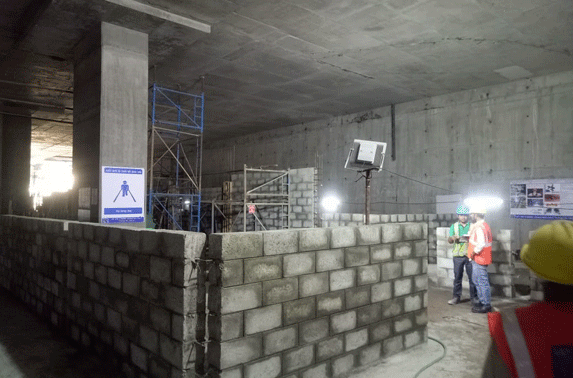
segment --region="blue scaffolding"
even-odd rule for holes
[[[199,232],[201,215],[201,177],[204,101],[204,94],[197,95],[169,89],[154,84],[150,89],[150,101],[151,121],[149,130],[150,160],[148,172],[148,217],[156,228],[182,230]]]

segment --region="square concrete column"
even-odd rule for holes
[[[24,215],[31,210],[32,206],[29,190],[30,180],[31,146],[31,118],[25,115],[21,116],[0,115],[0,162],[1,166],[0,177],[0,213],[5,214],[9,214]]]
[[[78,194],[78,219],[82,221],[102,222],[102,190],[109,184],[102,172],[102,167],[114,167],[142,169],[143,187],[137,189],[143,190],[143,198],[133,193],[137,201],[131,204],[131,208],[142,207],[144,212],[140,216],[145,217],[145,202],[145,188],[145,176],[147,160],[148,78],[148,38],[146,34],[103,22],[100,29],[81,41],[75,53],[74,78],[74,121],[73,144],[73,169],[75,180],[75,189]],[[136,222],[128,224],[144,227],[145,222]],[[122,192],[122,197],[127,193],[118,186],[117,190]]]

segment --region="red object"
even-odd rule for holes
[[[474,260],[477,264],[484,265],[488,265],[492,263],[492,243],[493,239],[491,230],[488,224],[484,222],[480,224],[475,224],[475,229],[470,229],[469,243],[468,248],[468,258]],[[477,237],[476,233],[477,229],[482,229],[484,233],[485,237],[485,242],[486,244],[479,254],[474,254],[474,249],[477,242]]]
[[[254,205],[248,205],[248,208],[249,214],[254,214],[256,211],[256,206]]]
[[[551,347],[561,345],[573,346],[573,328],[571,324],[573,320],[573,303],[559,303],[539,302],[529,306],[516,309],[516,315],[527,346],[534,369],[537,378],[553,378]],[[498,312],[488,314],[488,320],[490,333],[495,342],[498,352],[514,378],[518,377],[513,356],[508,345],[503,327],[501,314]]]

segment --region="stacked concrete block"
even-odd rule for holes
[[[304,168],[302,169],[290,169],[289,174],[289,181],[288,188],[283,186],[279,179],[268,185],[263,186],[255,192],[266,194],[274,194],[289,193],[290,207],[271,206],[257,205],[257,216],[264,225],[265,230],[275,230],[287,228],[314,228],[316,185],[314,180],[315,168]],[[249,189],[262,185],[277,177],[277,173],[261,172],[248,172],[248,185]],[[243,173],[232,174],[233,190],[232,195],[233,201],[243,201],[244,195],[244,184]],[[247,231],[257,231],[264,230],[250,213],[247,218]],[[235,231],[243,231],[243,217],[239,216],[235,223]],[[238,214],[243,210],[241,206],[233,206],[233,213]],[[283,198],[264,197],[267,202],[279,201]],[[287,223],[287,214],[291,219]]]
[[[421,343],[427,340],[427,227],[424,221],[367,226],[220,234],[210,234],[208,257],[218,268],[210,271],[208,277],[209,345],[204,362],[205,371],[223,377],[291,377],[340,376],[357,367]]]
[[[448,227],[457,220],[456,215],[452,214],[370,214],[370,224],[378,224],[402,222],[418,222],[423,221],[427,224],[428,236],[427,234],[428,248],[428,262],[434,265],[437,261],[437,248],[436,229],[439,227]],[[322,216],[322,227],[355,226],[364,225],[364,214],[325,213]]]
[[[0,266],[3,286],[14,292],[78,343],[97,352],[119,367],[127,377],[185,377],[195,373],[195,332],[197,321],[197,290],[196,263],[205,243],[205,234],[110,227],[96,224],[54,221],[30,218],[1,216]]]
[[[494,296],[511,298],[516,296],[516,292],[523,293],[523,285],[527,285],[529,277],[524,277],[524,268],[516,261],[511,249],[512,241],[512,230],[500,230],[493,238],[492,249],[492,263],[488,267],[488,272],[492,295]],[[437,274],[436,281],[439,286],[448,287],[453,287],[453,265],[452,256],[453,246],[448,243],[447,239],[449,235],[449,227],[440,227],[436,229],[437,247]],[[464,288],[469,289],[469,285],[465,273],[462,284]]]

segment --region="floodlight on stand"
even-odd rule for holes
[[[385,152],[387,144],[382,142],[379,142],[354,139],[353,146],[350,150],[345,164],[345,168],[361,172],[365,172],[366,185],[365,192],[365,224],[369,224],[370,206],[370,188],[371,172],[374,170],[381,171],[384,162]]]

